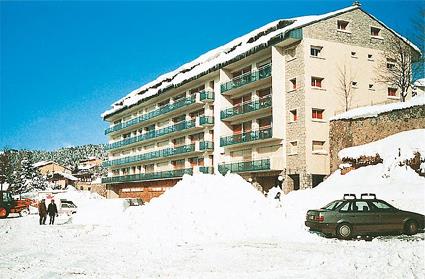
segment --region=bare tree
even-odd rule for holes
[[[386,84],[394,88],[400,89],[400,101],[404,102],[412,85],[413,73],[412,67],[420,58],[420,53],[404,40],[394,35],[393,35],[386,39],[386,48],[378,62],[377,72],[376,76],[377,82]]]
[[[338,89],[337,93],[340,99],[344,105],[344,110],[347,111],[350,109],[353,96],[353,87],[354,77],[351,70],[351,67],[347,67],[347,63],[345,63],[341,66],[338,66],[337,72],[338,70],[337,89]]]

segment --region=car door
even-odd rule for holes
[[[381,232],[390,232],[399,231],[403,229],[403,223],[400,216],[397,213],[397,209],[384,202],[377,200],[378,201],[373,201],[371,202],[379,216],[379,225],[378,230]]]
[[[356,230],[360,233],[365,233],[374,232],[376,224],[379,223],[379,215],[371,211],[371,207],[368,201],[362,200],[360,200],[355,202],[355,206],[353,207],[353,211],[355,222]]]

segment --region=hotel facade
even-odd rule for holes
[[[377,69],[382,59],[388,59],[389,68],[391,60],[383,54],[390,37],[404,39],[356,4],[347,8],[322,15],[301,17],[273,22],[225,45],[209,52],[173,71],[164,75],[134,91],[114,104],[102,116],[110,125],[105,132],[110,143],[106,146],[109,158],[104,164],[108,169],[108,176],[101,181],[107,185],[108,197],[140,197],[146,201],[161,194],[168,188],[176,184],[184,174],[209,173],[224,174],[228,172],[238,173],[248,181],[259,184],[265,192],[271,187],[281,184],[286,192],[316,186],[330,173],[329,146],[329,118],[349,108],[399,101],[399,89],[376,81]],[[412,44],[412,51],[417,51]]]

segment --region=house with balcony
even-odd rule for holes
[[[105,132],[110,142],[107,146],[108,160],[103,163],[108,169],[108,176],[101,181],[107,184],[109,197],[140,197],[147,201],[159,195],[177,183],[184,174],[207,173],[224,174],[228,172],[238,173],[249,181],[256,181],[265,190],[280,184],[288,191],[317,186],[330,172],[329,153],[329,118],[346,107],[357,107],[386,102],[398,102],[399,89],[375,81],[375,70],[380,59],[390,59],[383,56],[387,41],[393,36],[411,47],[413,53],[421,55],[416,47],[361,8],[359,3],[349,7],[318,16],[306,16],[275,21],[221,46],[135,90],[113,104],[102,116],[110,125]],[[341,77],[349,82],[351,97],[348,105],[341,91]]]

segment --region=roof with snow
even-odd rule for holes
[[[233,62],[242,58],[248,54],[257,51],[262,48],[275,44],[285,38],[291,31],[334,16],[360,8],[359,4],[321,15],[305,16],[287,19],[282,19],[274,21],[234,40],[224,45],[210,51],[200,56],[196,59],[179,67],[175,70],[160,76],[156,79],[131,92],[126,96],[117,101],[113,104],[111,109],[106,111],[101,115],[104,119],[125,109],[133,106],[148,98],[155,96],[168,89],[177,87],[186,82],[219,69]],[[397,33],[386,26],[376,18],[365,12],[367,14],[380,23],[393,33],[419,52],[419,48]]]
[[[420,78],[422,79],[419,79],[414,82],[414,86],[421,87],[425,87],[425,78]]]
[[[47,165],[56,163],[53,161],[40,161],[38,162],[33,164],[33,167],[37,168]]]
[[[404,109],[416,106],[425,106],[425,95],[419,95],[405,102],[400,102],[383,105],[368,106],[354,109],[348,111],[341,114],[335,116],[330,119],[330,121],[340,120],[347,119],[354,119],[375,117],[381,114],[386,112]]]
[[[78,178],[70,174],[62,172],[55,172],[54,175],[58,175],[70,180],[76,181],[80,180]]]

